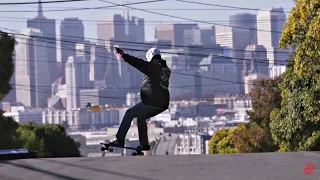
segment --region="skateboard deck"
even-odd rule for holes
[[[127,149],[134,150],[137,152],[132,153],[132,156],[138,156],[136,155],[143,156],[144,154],[140,148],[136,147],[137,148],[131,147],[119,147],[115,145],[113,145],[106,143],[99,143],[102,145],[101,150],[102,151],[106,151],[106,150],[110,152],[113,152],[113,148],[112,147]]]

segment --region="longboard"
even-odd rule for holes
[[[106,150],[110,152],[113,152],[113,148],[112,147],[127,149],[134,150],[137,152],[132,153],[132,156],[138,156],[136,155],[143,156],[144,154],[140,148],[136,147],[137,148],[131,147],[119,147],[115,145],[113,145],[106,143],[99,143],[102,145],[101,150],[102,151],[106,151]]]

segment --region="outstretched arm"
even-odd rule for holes
[[[121,48],[115,47],[116,53],[120,55],[123,59],[123,60],[131,65],[143,73],[149,76],[153,75],[152,74],[152,69],[154,69],[150,67],[152,66],[150,63],[138,58],[137,58],[133,56],[128,55],[130,54],[125,54]]]
[[[150,63],[143,60],[139,58],[137,58],[128,54],[123,54],[122,56],[123,60],[131,65],[143,73],[149,76],[151,75],[152,71],[151,65]]]

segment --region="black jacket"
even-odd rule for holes
[[[169,84],[169,80],[171,73],[171,71],[164,60],[160,59],[154,59],[150,62],[145,61],[141,59],[131,56],[125,53],[122,57],[124,61],[128,63],[140,71],[145,74],[142,87],[140,92],[141,96],[142,102],[148,105],[165,109],[169,107],[170,96],[168,88]]]

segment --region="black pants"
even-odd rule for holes
[[[148,135],[147,124],[146,120],[161,113],[166,110],[166,109],[154,107],[144,104],[141,102],[127,110],[120,125],[116,138],[119,140],[124,140],[134,118],[137,118],[137,120],[139,136],[140,145],[144,146],[145,145],[149,145]]]

